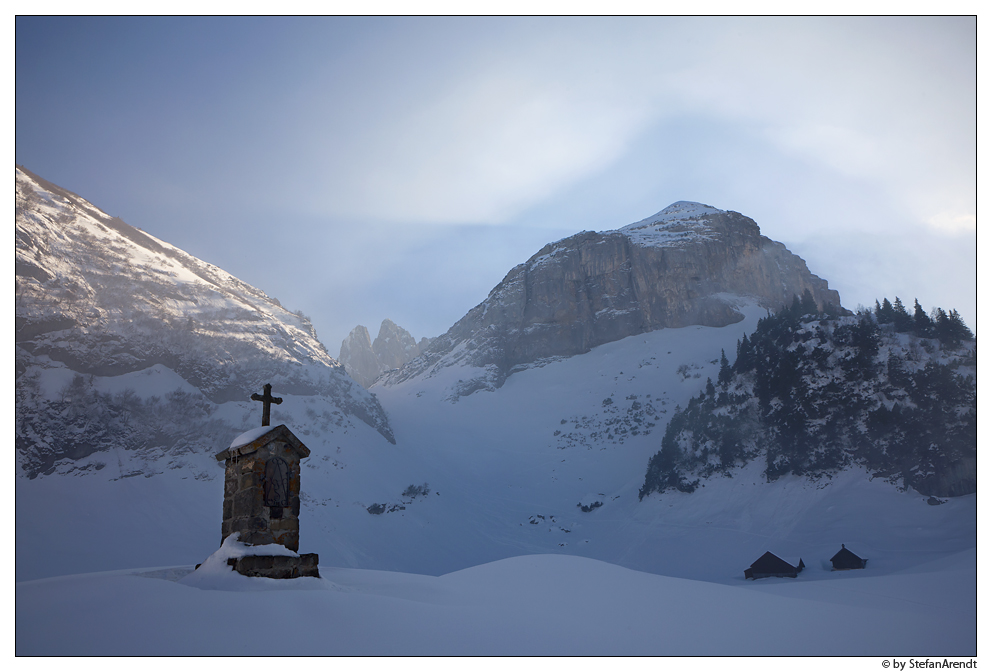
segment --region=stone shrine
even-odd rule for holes
[[[282,399],[270,397],[271,385],[266,383],[264,395],[253,394],[251,399],[263,401],[263,426],[245,433],[236,438],[229,447],[216,455],[217,460],[225,460],[225,476],[221,543],[234,532],[240,533],[238,540],[249,546],[279,544],[294,552],[299,550],[299,529],[301,460],[309,456],[310,450],[284,425],[269,427],[269,403],[281,403]],[[236,570],[245,576],[263,576],[271,578],[295,578],[299,576],[318,576],[318,554],[298,555],[251,555],[227,560]]]

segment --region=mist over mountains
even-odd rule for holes
[[[381,373],[400,367],[426,350],[430,340],[425,337],[418,343],[410,333],[387,318],[381,323],[379,332],[373,343],[366,327],[362,325],[356,326],[341,345],[338,359],[352,378],[366,388],[370,387]]]
[[[552,553],[580,555],[642,571],[707,581],[728,581],[769,548],[783,553],[828,558],[842,541],[865,550],[879,572],[913,568],[922,528],[934,553],[956,553],[974,546],[973,483],[965,453],[974,405],[974,339],[952,345],[878,324],[877,350],[857,339],[863,318],[843,309],[837,292],[743,214],[681,201],[638,223],[611,232],[583,232],[548,245],[516,268],[443,336],[419,342],[387,319],[374,342],[360,325],[341,346],[341,362],[330,357],[302,312],[290,312],[260,290],[106,214],[83,199],[17,168],[17,569],[19,578],[199,562],[219,544],[222,468],[212,456],[239,434],[258,425],[259,407],[248,398],[268,381],[285,403],[273,407],[273,424],[286,423],[311,450],[301,481],[301,551],[320,553],[321,565],[439,574],[518,555]],[[906,455],[930,459],[886,464],[859,452],[862,439],[899,462],[899,436],[851,430],[862,418],[809,395],[819,389],[856,402],[868,417],[909,417],[928,398],[948,413],[930,416],[929,437],[953,430],[957,443],[934,450],[916,443]],[[727,378],[720,351],[733,358],[742,339],[752,339],[762,320],[789,315],[796,296],[807,309],[776,336],[778,363],[753,364]],[[952,366],[953,400],[929,376]],[[802,434],[792,412],[796,407],[822,410],[803,416]],[[791,365],[800,349],[814,359],[798,368]],[[947,498],[943,506],[927,506],[930,495]],[[824,442],[832,431],[849,443]],[[834,444],[846,459],[830,461]],[[785,431],[809,440],[788,442]]]

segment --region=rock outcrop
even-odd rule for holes
[[[381,324],[379,333],[372,345],[373,350],[383,370],[397,369],[420,354],[420,350],[418,344],[411,334],[388,319],[384,319]]]
[[[381,372],[379,362],[372,348],[372,342],[367,328],[362,325],[357,325],[342,342],[338,359],[352,378],[366,389],[371,385]]]
[[[780,244],[761,235],[758,225],[748,217],[696,203],[678,202],[649,218],[612,232],[584,232],[545,246],[525,263],[513,268],[487,298],[430,345],[426,352],[399,370],[383,376],[379,384],[394,385],[411,378],[433,375],[444,367],[459,365],[480,368],[469,380],[461,379],[453,393],[460,396],[482,389],[497,389],[514,369],[547,358],[581,354],[598,345],[656,329],[693,325],[724,326],[743,319],[735,307],[735,297],[750,297],[771,309],[777,309],[808,289],[819,306],[841,304],[838,293],[809,271],[804,261]]]
[[[410,333],[386,318],[381,324],[377,338],[372,342],[367,328],[361,325],[356,326],[341,345],[339,360],[353,379],[367,389],[383,372],[398,368],[421,354],[431,340],[423,337],[419,344]]]

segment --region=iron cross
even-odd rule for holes
[[[251,396],[251,400],[264,402],[263,403],[262,426],[270,426],[270,404],[274,403],[278,405],[282,403],[282,398],[274,397],[271,396],[271,384],[266,383],[263,388],[264,393],[260,395],[254,392]]]

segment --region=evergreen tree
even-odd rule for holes
[[[974,335],[966,325],[956,309],[952,309],[948,316],[950,323],[950,331],[953,336],[957,338],[959,342],[967,340],[974,340]]]
[[[932,322],[930,318],[923,309],[918,300],[914,299],[913,333],[922,338],[929,338],[932,334]]]
[[[830,319],[835,319],[841,315],[841,311],[837,305],[836,307],[833,303],[824,302],[822,314],[826,317]]]
[[[801,301],[801,313],[802,317],[806,315],[819,316],[819,310],[815,301],[809,289],[807,287],[803,293]]]
[[[720,368],[718,376],[718,383],[725,388],[730,382],[733,375],[733,371],[731,368],[728,360],[723,349],[721,349],[721,353]]]
[[[913,321],[912,316],[910,316],[900,299],[897,296],[893,305],[893,321],[896,327],[896,331],[903,333],[912,330]]]
[[[910,375],[906,373],[902,363],[902,360],[893,353],[890,353],[887,362],[887,374],[890,385],[896,389],[909,389],[912,385],[912,380]]]
[[[894,318],[893,314],[894,310],[893,306],[885,296],[884,296],[881,308],[882,312],[886,319],[886,322],[892,322]]]
[[[793,295],[793,299],[791,303],[784,307],[775,316],[789,323],[797,323],[802,314],[801,309],[801,300],[797,295]]]
[[[737,356],[732,370],[737,373],[742,373],[753,369],[753,356],[751,343],[745,333],[743,337],[737,344]]]
[[[675,413],[666,430],[662,443],[660,451],[650,458],[644,484],[638,492],[639,500],[652,492],[663,492],[670,488],[689,493],[693,492],[698,485],[699,481],[689,482],[684,479],[679,470],[679,463],[682,455],[677,443],[676,437],[685,429],[688,407],[684,413],[677,405]]]
[[[941,307],[935,307],[931,313],[932,331],[933,336],[939,339],[942,344],[949,345],[953,343],[954,339],[948,315]]]
[[[876,299],[876,306],[875,313],[878,324],[885,324],[892,323],[895,319],[893,306],[886,297],[885,297],[880,305]]]

